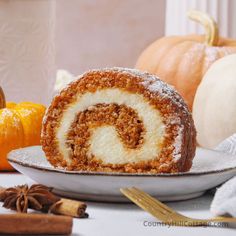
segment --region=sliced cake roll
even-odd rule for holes
[[[75,81],[71,83],[54,98],[45,115],[42,133],[42,143],[43,149],[49,162],[56,167],[63,167],[69,170],[74,170],[108,172],[122,172],[135,173],[139,172],[164,173],[188,171],[192,164],[192,160],[195,154],[196,142],[196,133],[192,118],[186,105],[178,93],[171,87],[153,75],[132,69],[116,68],[93,70],[82,75]]]

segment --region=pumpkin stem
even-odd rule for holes
[[[4,93],[0,85],[0,109],[7,107],[6,106],[6,102]]]
[[[187,12],[188,17],[192,20],[198,22],[202,25],[204,26],[206,34],[205,35],[205,43],[210,46],[217,46],[218,41],[219,37],[218,27],[215,21],[212,17],[205,13],[198,11],[192,10]]]

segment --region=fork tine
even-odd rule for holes
[[[134,193],[128,188],[121,188],[120,190],[124,195],[141,208],[145,211],[149,212],[152,215],[156,218],[162,221],[167,221],[167,217],[161,212],[152,207],[152,205],[142,198],[141,198]]]
[[[141,196],[143,196],[142,197],[150,200],[151,204],[154,204],[152,205],[157,207],[156,208],[160,211],[162,211],[162,213],[170,216],[170,214],[172,218],[185,219],[187,219],[187,217],[177,212],[173,209],[164,204],[143,191],[137,188],[133,187],[130,189]]]
[[[166,211],[164,208],[156,204],[156,201],[155,203],[154,199],[146,197],[144,194],[137,189],[133,188],[130,188],[130,190],[134,193],[140,198],[146,200],[146,202],[147,202],[152,205],[152,207],[158,208],[157,209],[161,212],[163,213],[161,214],[168,215],[166,214],[171,214],[171,212]]]
[[[148,206],[145,200],[144,202],[143,199],[142,199],[138,196],[136,195],[138,194],[133,193],[132,190],[131,190],[128,188],[125,189],[124,187],[122,190],[121,188],[121,192],[126,196],[132,201],[134,202],[140,207],[146,211],[147,210],[147,206]]]
[[[147,194],[141,190],[134,187],[132,187],[132,190],[136,192],[136,193],[141,195],[145,197],[155,204],[156,204],[161,208],[170,213],[172,213],[172,212],[168,207],[163,204],[159,204],[162,203],[158,201],[148,194]]]
[[[167,212],[174,214],[177,212],[175,211],[171,208],[164,204],[158,200],[154,198],[148,194],[141,190],[135,187],[130,188],[138,194],[143,195],[141,196],[145,197],[151,201],[152,203],[165,210],[165,214]]]
[[[175,211],[164,204],[160,202],[146,193],[134,187],[130,188],[129,187],[129,191],[138,198],[141,199],[147,203],[149,208],[151,207],[157,211],[162,213],[162,218],[166,218],[164,219],[170,221],[174,219],[177,220],[186,220],[187,218],[187,217],[176,212]]]

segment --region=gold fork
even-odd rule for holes
[[[121,188],[120,190],[124,195],[141,208],[145,211],[149,212],[152,215],[159,220],[163,222],[168,225],[179,226],[218,226],[224,227],[222,226],[227,226],[229,225],[225,223],[236,222],[236,218],[226,217],[221,217],[209,219],[196,219],[185,216],[177,212],[171,208],[156,199],[152,197],[148,194],[137,188],[133,187],[129,188]],[[223,223],[221,224],[216,224],[218,223]]]

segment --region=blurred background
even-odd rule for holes
[[[123,1],[115,0],[10,0],[0,0],[0,83],[8,100],[20,101],[27,100],[49,104],[52,95],[57,69],[64,69],[76,75],[93,68],[117,66],[134,67],[136,60],[144,48],[153,41],[165,35],[197,33],[202,33],[203,29],[195,23],[187,20],[186,12],[190,9],[195,9],[207,12],[216,19],[221,30],[221,35],[236,38],[236,1],[232,0],[147,0],[129,0]]]

